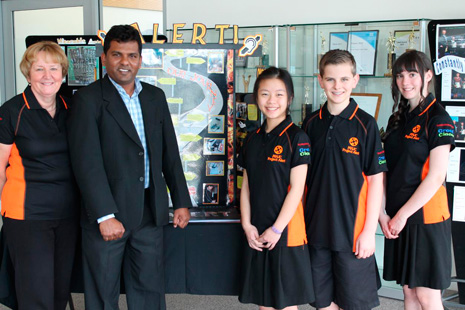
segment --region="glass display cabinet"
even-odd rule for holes
[[[312,111],[318,109],[325,100],[324,95],[318,83],[317,75],[318,71],[318,62],[322,54],[333,48],[347,49],[353,53],[357,61],[358,70],[363,65],[372,67],[363,69],[357,88],[352,92],[362,94],[382,94],[377,121],[380,128],[385,128],[392,109],[392,100],[390,87],[391,81],[388,65],[390,56],[392,61],[408,48],[420,50],[429,53],[426,49],[428,45],[426,41],[427,20],[404,20],[402,21],[388,21],[339,23],[308,25],[293,25],[285,26],[288,37],[285,45],[279,44],[281,50],[278,66],[287,68],[293,77],[295,90],[295,96],[292,108],[292,114],[294,122],[299,123],[302,119],[304,107],[301,105],[311,105],[306,109]],[[361,51],[358,38],[372,35],[372,50],[365,49]],[[390,54],[388,41],[391,41],[395,39],[394,47]]]
[[[376,95],[377,100],[373,101],[368,100],[362,107],[374,116],[376,115],[379,128],[386,128],[387,122],[392,112],[391,77],[389,68],[395,58],[409,49],[418,49],[429,55],[429,45],[427,41],[427,26],[428,20],[422,19],[410,20],[357,22],[247,27],[240,27],[238,31],[239,43],[248,35],[262,34],[263,38],[260,43],[262,47],[262,55],[243,59],[236,58],[235,77],[235,93],[251,93],[257,76],[257,69],[267,67],[272,65],[287,69],[292,74],[295,91],[295,97],[291,106],[291,113],[293,121],[299,126],[306,114],[319,109],[326,99],[318,83],[318,63],[321,56],[330,49],[340,48],[350,50],[354,55],[361,75],[358,85],[353,92],[362,97]],[[403,299],[401,287],[395,283],[382,280],[381,296]],[[378,226],[376,237],[376,256],[381,278],[383,270],[384,237]],[[206,43],[218,43],[219,32],[209,28],[206,35]],[[225,30],[225,43],[232,43],[233,37],[233,28]],[[191,40],[192,30],[182,30],[186,44]],[[168,30],[168,38],[172,38],[172,31]]]

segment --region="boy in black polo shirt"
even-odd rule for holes
[[[359,108],[357,104],[350,96],[359,79],[354,58],[348,51],[332,50],[324,55],[320,62],[318,80],[328,99],[322,108],[306,118],[302,127],[310,137],[312,163],[309,171],[307,183],[308,190],[305,214],[316,300],[313,305],[320,309],[371,309],[379,304],[377,293],[379,285],[379,277],[374,256],[375,248],[375,234],[383,189],[383,176],[386,166],[378,128],[374,118]]]

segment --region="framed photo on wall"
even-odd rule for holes
[[[421,49],[420,43],[421,45],[420,30],[394,30],[395,44],[395,49],[394,51],[397,57],[406,52],[407,48],[408,49],[422,50]]]
[[[330,33],[329,50],[341,49],[339,50],[347,50],[348,46],[348,36],[349,36],[348,32],[332,32]]]
[[[348,47],[348,51],[351,52],[355,59],[357,64],[357,74],[367,76],[375,75],[375,68],[377,51],[378,37],[379,30],[373,30],[369,31],[349,31]]]
[[[352,93],[351,96],[357,103],[361,109],[373,116],[377,121],[378,118],[379,111],[381,103],[382,95],[383,94],[368,93]]]

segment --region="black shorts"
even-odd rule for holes
[[[310,305],[319,308],[327,307],[333,302],[341,308],[345,310],[368,310],[380,305],[377,292],[380,287],[380,281],[376,261],[374,255],[365,259],[357,259],[354,253],[333,251],[328,248],[309,246],[315,295],[315,302]]]

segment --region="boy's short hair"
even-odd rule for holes
[[[351,65],[352,67],[352,74],[356,76],[356,64],[355,60],[353,56],[350,52],[344,50],[334,49],[336,50],[331,50],[324,54],[320,61],[319,66],[319,70],[320,76],[324,76],[324,70],[327,65],[335,65],[342,64],[346,63]]]
[[[111,41],[115,41],[119,43],[125,43],[133,41],[137,41],[139,52],[141,55],[142,48],[142,44],[139,31],[130,25],[116,25],[111,27],[111,28],[107,33],[104,40],[104,54],[106,55],[108,50],[110,49]]]

